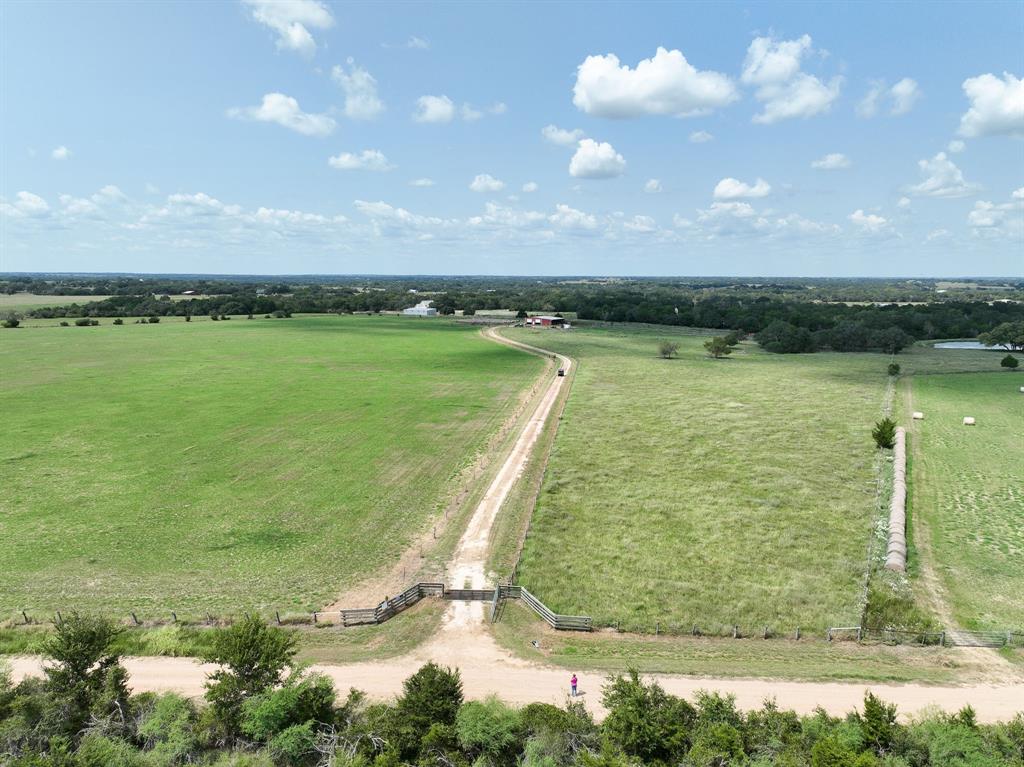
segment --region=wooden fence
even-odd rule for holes
[[[340,610],[341,624],[346,627],[382,623],[426,597],[434,596],[453,601],[474,601],[491,602],[491,622],[496,620],[500,603],[503,599],[520,599],[556,630],[579,631],[592,631],[592,618],[585,616],[572,616],[556,614],[523,587],[498,584],[492,589],[449,589],[442,583],[417,583],[395,597],[385,599],[374,608]]]
[[[832,627],[827,630],[826,638],[830,641],[852,640],[857,641],[877,641],[889,644],[912,644],[948,647],[984,647],[991,648],[1014,647],[1019,648],[1024,647],[1024,632],[1004,631],[968,631],[962,630],[914,631],[879,628],[851,627]]]

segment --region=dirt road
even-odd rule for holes
[[[1024,707],[1024,685],[974,685],[959,687],[935,687],[915,684],[903,685],[812,683],[746,679],[729,680],[653,675],[670,693],[690,697],[698,690],[705,689],[735,694],[739,705],[746,709],[759,707],[764,699],[774,697],[780,706],[808,715],[819,705],[833,715],[842,715],[860,705],[868,688],[886,700],[897,704],[904,717],[933,705],[952,713],[968,703],[976,709],[980,722],[1006,721]],[[482,644],[475,640],[460,647],[428,645],[413,654],[391,661],[312,667],[332,677],[342,695],[352,686],[368,693],[373,699],[388,699],[401,693],[401,682],[428,659],[460,668],[467,698],[480,699],[492,693],[511,703],[520,704],[536,701],[563,704],[571,672],[562,669],[534,666],[507,654],[488,639]],[[173,690],[189,696],[201,696],[206,673],[213,668],[185,658],[130,658],[125,660],[135,692]],[[600,718],[604,712],[600,702],[601,675],[578,672],[584,704]],[[12,659],[15,680],[40,671],[39,659],[20,657]]]

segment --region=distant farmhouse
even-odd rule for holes
[[[564,318],[557,316],[551,316],[541,315],[539,316],[530,316],[525,319],[525,325],[530,326],[555,327],[565,327],[566,325]]]
[[[416,316],[429,317],[438,315],[438,310],[429,305],[433,302],[430,300],[425,300],[420,302],[413,307],[407,308],[403,310],[402,314],[408,316]]]

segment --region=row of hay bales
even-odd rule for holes
[[[906,569],[907,548],[906,537],[906,498],[907,494],[906,473],[906,431],[904,427],[897,427],[895,435],[893,468],[894,476],[890,508],[888,545],[885,565],[886,569],[904,572]]]

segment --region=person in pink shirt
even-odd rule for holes
[[[577,697],[577,686],[578,682],[576,674],[574,673],[570,680],[571,689],[571,693],[572,697]]]

